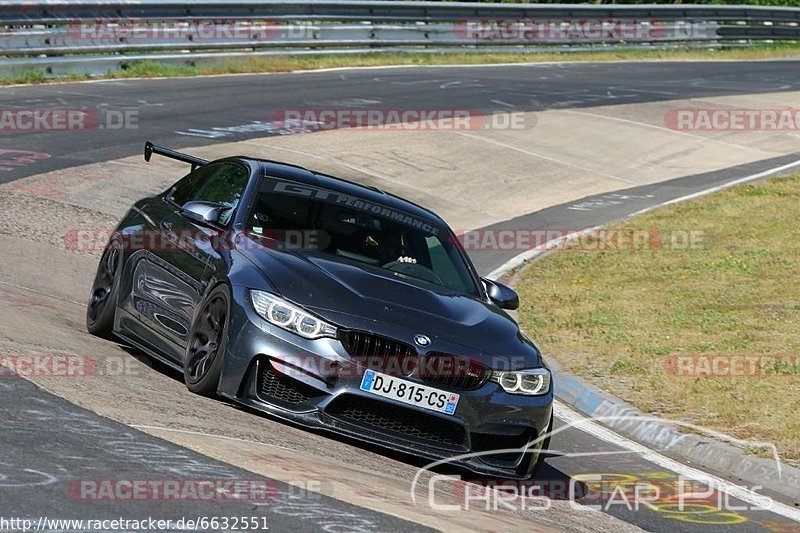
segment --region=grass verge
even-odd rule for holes
[[[660,209],[609,228],[630,236],[637,232],[651,236],[647,246],[607,246],[607,250],[591,252],[592,242],[549,254],[523,272],[516,287],[521,297],[520,321],[525,331],[540,342],[544,350],[567,370],[647,412],[708,427],[739,438],[774,442],[787,463],[800,465],[800,284],[800,175],[727,189],[699,199]],[[686,245],[691,234],[694,245]],[[738,375],[719,375],[728,371]]]
[[[800,43],[745,48],[711,49],[698,50],[686,49],[664,50],[627,50],[557,53],[553,52],[488,54],[474,53],[436,53],[412,52],[357,54],[254,57],[246,60],[230,60],[221,65],[195,66],[174,65],[152,61],[133,61],[123,70],[107,72],[104,76],[93,76],[78,72],[60,76],[50,76],[39,70],[32,70],[16,76],[0,78],[0,84],[26,84],[65,81],[74,81],[93,78],[171,77],[218,74],[284,72],[327,68],[402,65],[422,65],[483,64],[564,61],[677,60],[695,59],[700,60],[722,60],[773,59],[795,57],[800,57]]]

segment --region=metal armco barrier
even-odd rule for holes
[[[800,8],[711,5],[640,5],[506,4],[447,2],[321,0],[309,2],[287,0],[189,1],[57,1],[33,5],[24,1],[0,2],[0,76],[36,70],[52,75],[73,72],[97,73],[129,67],[133,62],[145,60],[191,65],[254,56],[402,51],[521,52],[588,50],[615,48],[642,49],[681,47],[747,46],[755,43],[800,40]]]

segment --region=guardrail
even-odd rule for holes
[[[129,67],[133,62],[145,60],[193,65],[253,56],[402,51],[523,52],[587,50],[623,48],[747,46],[756,42],[800,41],[800,8],[710,5],[633,5],[505,4],[446,2],[326,0],[307,2],[292,0],[240,0],[225,2],[218,0],[167,1],[145,0],[138,2],[96,0],[79,2],[55,1],[38,5],[14,0],[0,5],[0,76],[38,69],[52,75],[78,71],[92,74]]]

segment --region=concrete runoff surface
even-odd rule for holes
[[[91,230],[108,230],[135,199],[164,189],[187,171],[184,165],[160,158],[145,166],[138,155],[107,162],[69,167],[90,155],[102,158],[134,151],[127,139],[135,137],[137,154],[144,138],[198,142],[193,152],[208,158],[241,153],[290,161],[375,185],[435,209],[458,230],[508,224],[530,229],[552,223],[576,229],[588,212],[600,222],[618,218],[635,205],[602,196],[632,186],[652,187],[630,196],[638,207],[681,189],[702,187],[712,181],[791,159],[797,143],[791,131],[760,136],[755,132],[675,133],[657,122],[667,111],[684,107],[717,106],[704,100],[725,98],[723,105],[788,107],[797,98],[800,76],[790,61],[742,64],[669,64],[668,74],[650,64],[614,65],[600,71],[597,65],[451,69],[394,69],[180,80],[111,82],[14,89],[17,106],[36,100],[51,103],[70,98],[117,102],[141,97],[140,109],[147,109],[159,94],[151,84],[190,90],[202,102],[220,101],[222,108],[207,116],[193,112],[175,118],[168,109],[137,132],[126,131],[96,139],[70,153],[48,133],[5,137],[3,143],[23,139],[28,150],[50,151],[54,157],[13,168],[0,189],[0,240],[7,253],[0,257],[0,304],[5,318],[0,326],[4,354],[86,354],[126,370],[121,374],[79,378],[33,377],[39,386],[82,407],[222,461],[290,484],[321,476],[321,491],[345,502],[436,528],[485,530],[502,520],[511,529],[532,525],[579,530],[623,530],[627,526],[613,516],[649,530],[726,529],[712,520],[735,520],[738,531],[793,526],[784,519],[763,511],[747,511],[686,522],[683,517],[645,509],[635,513],[616,506],[604,514],[575,512],[567,501],[555,501],[550,510],[472,512],[448,515],[403,505],[404,486],[422,464],[409,458],[306,431],[190,394],[174,374],[110,343],[90,337],[83,331],[83,305],[103,242],[87,238]],[[401,132],[341,130],[321,133],[222,141],[175,134],[176,122],[204,128],[235,123],[236,117],[221,116],[229,105],[237,114],[248,101],[264,98],[261,88],[283,84],[308,106],[333,105],[324,98],[381,99],[382,107],[439,104],[520,106],[534,128],[522,130]],[[641,479],[669,475],[652,464],[629,456],[576,456],[572,454],[625,452],[574,428],[555,436],[552,447],[568,455],[548,459],[543,478],[564,482],[579,474],[615,472]],[[484,252],[477,262],[484,274],[505,262],[504,254]],[[524,110],[522,90],[536,92],[545,111]],[[41,163],[64,168],[18,180]],[[239,88],[235,106],[220,98],[221,91]],[[501,90],[486,91],[491,74],[506,83]],[[679,87],[689,99],[663,94],[666,86]],[[83,230],[83,241],[64,240],[69,230]],[[547,208],[550,216],[534,217],[530,212]],[[19,501],[14,497],[2,499],[5,506]],[[371,95],[376,86],[389,94]],[[775,82],[758,84],[766,76]]]

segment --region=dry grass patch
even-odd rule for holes
[[[16,76],[0,78],[0,84],[32,84],[59,81],[76,81],[93,77],[110,78],[171,77],[220,74],[286,72],[327,68],[404,65],[461,65],[542,62],[653,60],[742,60],[796,58],[800,57],[800,44],[789,43],[774,45],[759,45],[745,48],[703,49],[603,50],[579,52],[483,53],[409,51],[385,53],[330,54],[256,56],[246,59],[229,59],[223,65],[205,66],[187,66],[168,64],[152,60],[133,61],[123,70],[109,72],[102,76],[93,76],[77,71],[68,75],[52,76],[40,70],[32,70]]]
[[[524,329],[541,343],[544,350],[571,372],[651,413],[708,427],[737,437],[775,442],[786,461],[800,465],[800,367],[796,363],[800,356],[800,175],[734,188],[682,204],[660,209],[613,227],[625,231],[650,231],[662,236],[662,245],[636,251],[628,249],[597,252],[559,251],[541,259],[524,272],[517,286],[522,300],[520,319]],[[703,367],[683,367],[679,372],[674,365],[676,356],[722,356],[717,361],[735,361],[726,356],[786,356],[795,358],[795,363],[771,364],[767,358],[751,364],[760,375],[733,377],[686,375],[688,369],[702,373]],[[670,235],[681,241],[688,231],[703,239],[695,250],[671,245]]]

